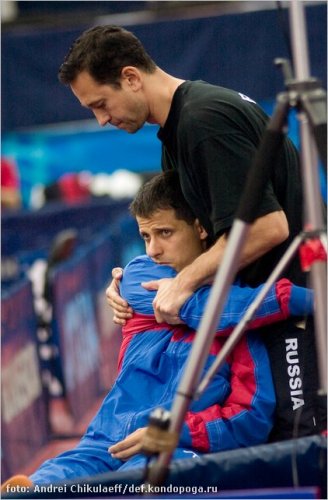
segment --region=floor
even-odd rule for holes
[[[22,469],[19,473],[29,476],[46,460],[66,451],[76,446],[80,439],[87,429],[89,423],[98,410],[104,397],[100,397],[82,418],[69,429],[67,422],[67,415],[63,406],[59,403],[54,407],[53,412],[55,425],[57,426],[57,433],[55,432],[52,438],[47,445],[40,449],[40,451],[32,458],[31,462]],[[61,433],[59,435],[59,429],[61,429]]]

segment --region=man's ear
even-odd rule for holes
[[[199,234],[201,240],[206,240],[208,236],[208,234],[206,230],[201,224],[198,218],[195,221],[195,226]]]
[[[142,82],[142,78],[141,73],[138,68],[137,68],[133,66],[126,66],[122,68],[121,73],[121,82],[123,85],[123,82],[129,87],[133,90],[138,90],[141,88]]]

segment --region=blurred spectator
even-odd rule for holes
[[[81,203],[90,199],[90,191],[89,187],[90,177],[88,173],[83,172],[79,173],[67,173],[63,175],[55,182],[45,187],[45,197],[47,201],[58,200],[64,201],[68,204]]]
[[[118,169],[111,174],[111,175],[103,173],[95,174],[92,178],[90,185],[90,190],[94,196],[109,196],[113,199],[118,200],[124,198],[133,198],[140,188],[143,183],[143,179],[141,175],[129,171],[124,169]]]
[[[93,174],[85,171],[77,173],[66,173],[56,181],[45,186],[41,185],[34,186],[31,195],[31,208],[37,209],[50,202],[55,201],[60,201],[69,204],[88,202],[91,198],[108,197],[117,200],[134,197],[145,180],[144,176],[129,171],[124,169],[118,169],[111,174],[103,173]]]
[[[21,203],[20,182],[18,171],[16,165],[14,161],[7,158],[1,157],[1,207],[5,209],[17,209],[21,207]]]

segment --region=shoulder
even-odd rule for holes
[[[155,271],[155,265],[153,261],[146,255],[140,255],[135,258],[127,264],[123,271],[123,276],[121,281],[122,287],[125,287],[139,284],[143,281],[147,280],[149,275],[153,275]]]
[[[238,91],[201,81],[187,81],[179,87],[180,94],[180,98],[184,105],[192,107],[197,111],[202,112],[204,104],[205,105],[218,108],[228,106],[242,107],[246,104],[257,104],[254,100]]]
[[[160,265],[155,263],[146,255],[141,255],[132,260],[123,270],[123,276],[120,285],[120,291],[122,296],[132,305],[132,302],[137,302],[137,300],[143,300],[147,297],[148,299],[150,293],[141,286],[142,282],[157,280],[164,278],[173,278],[176,274],[175,270],[168,266]]]
[[[150,267],[154,264],[152,260],[145,254],[137,256],[133,259],[125,266],[124,271],[124,275],[128,274],[128,273],[136,271],[136,270],[145,268]]]
[[[123,279],[127,280],[134,276],[134,282],[137,277],[142,278],[142,281],[158,279],[170,277],[174,277],[176,273],[171,267],[162,265],[156,264],[151,258],[144,254],[136,257],[131,261],[126,266],[123,271]]]
[[[230,141],[233,136],[245,138],[253,144],[257,144],[264,130],[268,117],[261,108],[254,100],[240,92],[202,82],[189,82],[184,91],[185,95],[181,98],[178,119],[178,135],[181,145],[188,145],[193,144],[194,150],[200,144],[214,140],[218,141],[225,140]]]
[[[188,137],[194,131],[206,132],[206,135],[228,134],[243,127],[243,122],[250,119],[254,120],[259,112],[262,120],[262,111],[256,103],[252,99],[245,95],[236,91],[204,82],[200,81],[195,82],[187,82],[181,86],[180,93],[181,91],[179,107],[180,111],[179,121],[180,133],[186,133]]]

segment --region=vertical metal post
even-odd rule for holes
[[[304,219],[304,226],[306,230],[322,230],[324,226],[323,214],[320,201],[321,197],[319,186],[318,166],[319,162],[314,138],[307,115],[302,108],[298,114],[301,141],[301,160],[302,178],[305,208]],[[315,315],[316,344],[318,359],[320,392],[326,395],[327,391],[327,290],[326,282],[327,270],[326,263],[316,262],[312,265],[310,273],[311,285],[315,291]],[[295,80],[304,81],[310,79],[308,52],[305,23],[304,6],[300,0],[292,0],[290,7],[290,22],[294,62]]]

